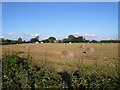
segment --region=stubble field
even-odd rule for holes
[[[2,48],[3,54],[15,51],[22,51],[25,53],[21,54],[21,57],[26,57],[29,53],[32,58],[33,63],[38,66],[44,65],[44,64],[52,67],[55,68],[56,71],[61,72],[69,70],[75,70],[78,68],[88,68],[88,70],[93,71],[97,68],[97,71],[100,72],[106,72],[111,74],[115,74],[117,75],[118,57],[118,44],[116,43],[80,43],[73,43],[69,44],[65,43],[44,43],[40,44],[28,44],[10,45],[2,46]],[[91,51],[87,51],[87,49],[91,49],[89,48],[93,49]],[[67,53],[62,53],[65,52]]]

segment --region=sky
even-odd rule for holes
[[[53,36],[57,38],[58,39],[62,39],[68,37],[68,35],[80,36],[84,36],[87,39],[93,40],[91,39],[100,40],[117,39],[118,37],[118,3],[116,2],[15,2],[3,2],[2,5],[2,37],[9,39],[17,40],[20,36],[23,40],[30,40],[30,38],[32,38],[36,36],[40,36],[40,40],[45,39],[46,39],[51,36]]]

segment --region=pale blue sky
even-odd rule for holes
[[[59,3],[51,2],[21,2],[16,3],[10,2],[3,3],[2,11],[3,19],[2,17],[3,31],[3,35],[5,38],[12,39],[16,39],[20,37],[21,37],[26,40],[29,40],[31,37],[39,35],[41,39],[44,39],[49,37],[50,36],[54,36],[58,39],[61,39],[66,37],[71,34],[78,36],[81,35],[89,39],[115,39],[117,38],[118,30],[118,3],[116,2],[90,2],[57,2]]]

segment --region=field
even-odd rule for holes
[[[41,44],[27,44],[11,45],[7,45],[2,47],[3,49],[3,53],[5,53],[11,51],[21,51],[26,52],[20,56],[24,57],[29,53],[32,57],[33,63],[34,63],[39,66],[45,64],[49,65],[55,68],[56,71],[64,71],[69,69],[73,69],[73,70],[77,69],[77,68],[82,66],[93,67],[99,66],[101,70],[106,70],[113,72],[118,64],[118,44],[116,43],[87,43],[83,44],[79,43],[73,43],[69,44],[61,43],[45,43]],[[62,56],[61,53],[63,51],[70,51],[74,53],[74,57],[68,58],[67,56],[67,58],[63,56],[63,58],[60,57]],[[82,52],[88,48],[92,48],[95,50],[91,52],[84,53]],[[79,47],[82,45],[84,45],[84,47]]]
[[[31,44],[27,44],[5,45],[2,46],[3,58],[2,65],[2,71],[3,79],[2,77],[3,84],[3,88],[5,89],[10,88],[14,88],[18,89],[18,87],[25,88],[34,88],[32,89],[39,88],[70,88],[68,89],[75,88],[87,90],[90,89],[116,89],[120,88],[119,86],[118,67],[118,44],[116,43],[69,43],[71,44],[65,43],[44,43],[40,44],[32,43]]]

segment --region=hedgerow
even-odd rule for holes
[[[72,69],[71,71],[59,72],[55,71],[54,68],[51,67],[46,65],[39,66],[39,67],[35,65],[32,63],[32,59],[29,55],[25,58],[20,57],[19,54],[21,54],[24,52],[17,52],[9,55],[4,55],[2,61],[2,89],[29,89],[46,88],[61,88],[76,89],[74,88],[83,89],[119,89],[119,81],[118,77],[114,76],[107,75],[102,73],[101,74],[93,73],[86,73],[86,71],[87,70],[78,68],[78,69],[73,71]]]

